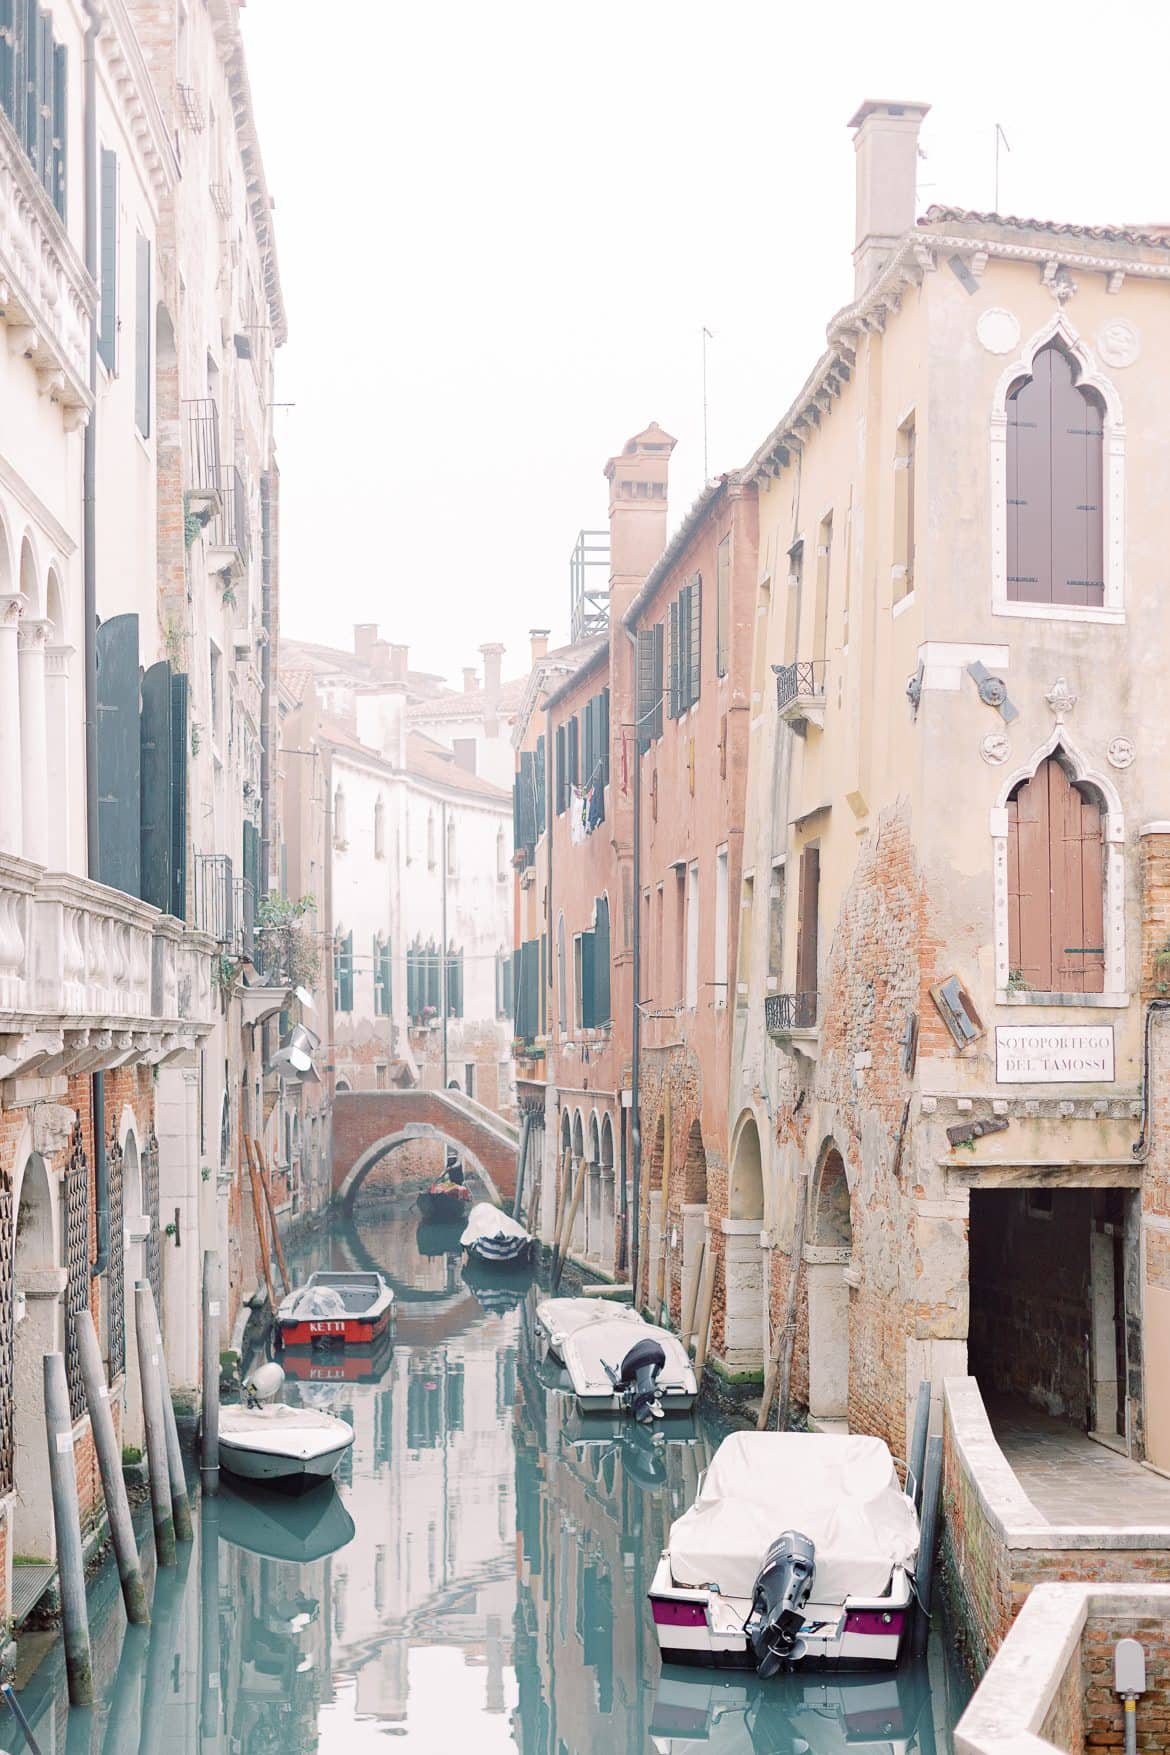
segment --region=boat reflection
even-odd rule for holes
[[[536,1269],[534,1265],[504,1266],[496,1267],[469,1257],[462,1270],[462,1278],[484,1310],[496,1314],[517,1310],[525,1303],[530,1289],[536,1282]]]
[[[350,1346],[326,1349],[314,1348],[285,1348],[278,1357],[288,1379],[303,1383],[377,1383],[385,1374],[393,1352],[394,1336],[387,1330],[371,1345]]]
[[[918,1664],[890,1674],[793,1675],[763,1683],[753,1675],[727,1679],[668,1666],[660,1675],[650,1728],[650,1746],[661,1755],[676,1755],[699,1748],[730,1755],[827,1755],[864,1750],[873,1755],[907,1755],[912,1748],[934,1755],[934,1732],[926,1667]]]
[[[333,1485],[298,1498],[289,1498],[222,1482],[218,1510],[219,1533],[222,1539],[248,1552],[269,1559],[303,1564],[323,1559],[346,1546],[355,1536],[355,1525]]]

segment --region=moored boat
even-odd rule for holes
[[[877,1668],[898,1664],[910,1622],[919,1525],[913,1502],[902,1490],[888,1446],[872,1437],[740,1432],[722,1441],[694,1503],[672,1526],[648,1593],[663,1661],[754,1668],[764,1677],[795,1667]]]
[[[282,1403],[222,1406],[219,1417],[219,1459],[222,1469],[244,1480],[297,1493],[329,1481],[354,1440],[353,1428],[345,1421],[314,1408],[292,1407]]]
[[[394,1292],[377,1272],[343,1272],[323,1270],[313,1273],[306,1283],[290,1292],[278,1308],[275,1319],[277,1342],[282,1346],[362,1345],[367,1347],[387,1330],[394,1316]]]
[[[537,1304],[534,1315],[538,1334],[544,1342],[545,1350],[558,1359],[562,1359],[564,1342],[580,1329],[595,1323],[622,1321],[645,1328],[649,1326],[632,1306],[599,1297],[572,1297],[544,1299]]]
[[[611,1313],[608,1320],[585,1321],[560,1339],[560,1356],[582,1412],[630,1414],[642,1422],[670,1413],[689,1413],[697,1399],[698,1385],[689,1356],[677,1335],[644,1322],[628,1311]]]
[[[483,1201],[472,1208],[461,1242],[470,1259],[495,1267],[527,1264],[535,1253],[535,1239],[512,1216]]]
[[[453,1223],[465,1219],[472,1206],[472,1194],[465,1185],[452,1183],[445,1176],[422,1190],[416,1198],[416,1205],[422,1218],[434,1222]]]

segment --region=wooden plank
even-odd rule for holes
[[[261,1203],[261,1195],[256,1163],[253,1156],[250,1138],[245,1134],[244,1141],[246,1157],[249,1169],[253,1209],[259,1244],[262,1265],[270,1308],[275,1312],[276,1306],[266,1228]]]
[[[260,1141],[254,1139],[253,1143],[259,1167],[260,1180],[272,1229],[272,1239],[286,1294],[293,1290],[279,1233],[276,1214],[270,1186],[268,1161]]]

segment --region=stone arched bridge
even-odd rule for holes
[[[333,1190],[335,1198],[352,1201],[366,1175],[388,1152],[409,1140],[438,1139],[454,1147],[469,1170],[479,1175],[491,1199],[511,1203],[515,1190],[518,1143],[517,1126],[456,1091],[415,1089],[407,1091],[336,1092],[333,1111]]]

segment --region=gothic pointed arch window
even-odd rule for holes
[[[1057,748],[1024,780],[1015,785],[1007,803],[1008,988],[1047,993],[1102,993],[1105,988],[1105,813],[1101,796],[1094,787],[1076,779],[1062,750]]]
[[[1103,457],[1105,406],[1098,392],[1082,383],[1078,362],[1058,339],[1038,351],[1029,373],[1014,384],[1007,397],[1007,601],[1047,603],[1087,608],[1101,608],[1105,602],[1104,480]]]
[[[373,830],[374,838],[374,857],[379,860],[385,858],[385,808],[383,799],[380,794],[375,801]]]

